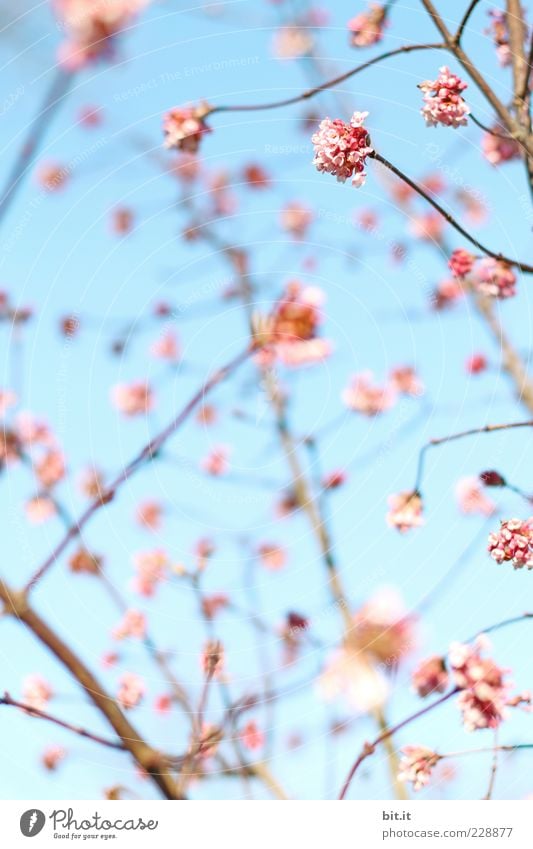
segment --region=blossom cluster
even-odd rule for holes
[[[448,264],[455,278],[461,279],[467,277],[478,292],[489,297],[505,299],[516,295],[516,289],[517,277],[512,267],[506,261],[490,257],[477,258],[467,250],[460,248],[453,251]]]
[[[369,112],[354,112],[349,123],[336,119],[325,118],[320,123],[318,131],[313,134],[311,140],[315,149],[315,155],[313,163],[319,172],[326,172],[336,176],[337,180],[343,183],[350,177],[354,186],[359,187],[363,185],[366,179],[365,164],[366,159],[373,151],[368,133],[363,124]]]
[[[510,562],[516,570],[525,567],[529,569],[533,569],[533,516],[524,521],[516,518],[501,522],[500,530],[489,534],[488,550],[492,558],[499,563]]]
[[[347,27],[350,33],[350,44],[354,47],[368,47],[378,43],[382,40],[386,19],[386,9],[382,4],[376,3],[371,3],[366,11],[360,13],[348,21]]]
[[[467,117],[471,110],[462,97],[462,92],[467,88],[467,84],[449,70],[448,66],[441,66],[437,79],[424,81],[418,85],[424,95],[424,105],[421,112],[428,126],[435,126],[442,125],[456,128],[467,125]]]
[[[90,62],[103,56],[108,57],[113,54],[115,36],[134,19],[136,15],[149,5],[152,0],[54,0],[55,12],[67,31],[67,38],[60,47],[59,60],[69,70],[76,70]]]

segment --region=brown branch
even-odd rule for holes
[[[525,50],[525,42],[527,34],[527,29],[524,19],[521,0],[507,0],[506,24],[509,36],[509,45],[512,58],[513,78],[513,105],[518,122],[526,135],[531,139],[531,122],[529,106],[530,95],[528,89],[529,65]],[[533,157],[526,155],[525,162],[529,186],[533,196]]]
[[[437,43],[417,44],[406,45],[379,55],[334,78],[293,97],[263,104],[227,105],[213,106],[210,110],[209,114],[224,112],[241,112],[269,110],[284,107],[308,100],[321,92],[335,87],[366,69],[387,59],[399,55],[415,51],[444,49],[446,45],[441,42]]]
[[[475,428],[470,429],[430,440],[423,446],[419,453],[415,488],[416,493],[420,491],[422,484],[425,456],[430,448],[444,444],[474,435],[489,433],[525,427],[533,427],[533,420],[492,425],[490,424]]]
[[[453,39],[456,44],[460,44],[461,38],[463,34],[465,28],[471,15],[478,4],[480,0],[471,0],[470,4],[466,10]]]
[[[486,247],[473,236],[448,212],[427,192],[413,180],[404,173],[396,166],[380,154],[375,151],[368,156],[379,162],[408,185],[422,197],[458,232],[471,244],[477,248],[483,253],[488,256],[506,263],[517,268],[522,272],[533,273],[533,266],[505,256]]]
[[[254,351],[254,345],[250,344],[245,350],[227,364],[214,372],[212,376],[206,380],[202,386],[193,396],[177,416],[130,461],[119,475],[95,498],[78,519],[67,531],[61,540],[27,583],[25,590],[30,591],[52,566],[63,552],[72,540],[79,536],[82,530],[95,513],[114,498],[118,489],[136,473],[141,467],[155,458],[158,452],[164,444],[187,419],[197,406],[211,390],[233,373]]]
[[[13,590],[0,578],[0,598],[4,603],[5,611],[16,618],[29,629],[38,640],[49,649],[62,665],[66,668],[85,691],[89,698],[106,719],[139,766],[149,774],[165,798],[170,799],[180,798],[164,757],[161,753],[149,746],[130,722],[114,698],[108,695],[103,687],[86,665],[48,624],[36,612],[29,604],[26,592]]]
[[[445,702],[459,692],[459,688],[455,688],[441,697],[436,701],[426,706],[395,725],[386,729],[371,743],[365,743],[361,752],[353,764],[344,783],[339,796],[339,800],[344,800],[354,776],[363,761],[373,754],[377,746],[414,721]]]
[[[73,732],[79,736],[83,737],[107,747],[125,751],[124,742],[111,740],[89,731],[79,726],[74,725],[66,721],[52,715],[42,710],[24,703],[14,700],[7,691],[0,699],[0,705],[13,706],[30,715],[40,718]]]

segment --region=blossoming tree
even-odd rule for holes
[[[144,0],[58,0],[38,13],[37,26],[60,41],[46,59],[44,100],[6,95],[4,111],[14,115],[0,204],[3,274],[0,309],[6,351],[0,387],[0,464],[7,540],[0,580],[2,664],[0,714],[4,755],[22,766],[0,777],[4,795],[128,798],[407,798],[412,791],[440,798],[497,797],[501,772],[513,796],[529,793],[527,749],[533,748],[529,656],[518,636],[531,627],[532,489],[526,453],[533,424],[529,299],[533,139],[530,104],[533,39],[527,12],[517,0],[487,9],[477,0],[451,11],[424,0],[407,10],[396,3],[341,3],[333,9],[286,2],[209,6],[194,12]],[[16,48],[11,66],[24,75],[24,53]],[[185,57],[176,68],[176,37]]]

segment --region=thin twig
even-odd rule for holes
[[[480,0],[471,0],[470,4],[465,12],[453,39],[456,44],[460,44],[461,39],[464,30],[469,19],[475,8],[478,4]]]

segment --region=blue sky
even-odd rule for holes
[[[0,284],[17,304],[34,304],[36,314],[13,355],[14,337],[2,326],[2,385],[16,387],[24,407],[47,419],[63,442],[72,476],[58,491],[73,516],[84,506],[73,482],[79,470],[93,462],[112,475],[180,408],[211,368],[228,360],[245,344],[246,326],[240,307],[219,297],[232,278],[222,258],[203,244],[185,245],[179,236],[188,220],[177,206],[178,186],[159,168],[161,113],[173,105],[204,98],[213,103],[259,102],[300,92],[325,74],[341,71],[373,54],[350,49],[344,23],[358,9],[342,0],[330,12],[330,23],[317,34],[317,63],[282,62],[272,57],[271,37],[283,13],[267,2],[220,3],[220,13],[205,15],[198,4],[156,3],[121,40],[117,60],[79,75],[46,137],[40,157],[68,164],[72,175],[63,192],[44,197],[30,174],[0,233]],[[214,117],[202,154],[208,168],[229,169],[260,160],[275,181],[264,194],[236,188],[240,204],[235,214],[217,224],[220,234],[253,250],[253,274],[262,308],[273,302],[288,279],[299,277],[327,294],[325,336],[334,340],[335,352],[326,365],[283,376],[292,390],[291,424],[296,434],[319,434],[320,468],[347,467],[350,481],[329,502],[335,552],[354,608],[382,584],[397,586],[412,610],[437,586],[420,624],[420,649],[399,673],[390,718],[396,721],[418,706],[408,687],[408,671],[418,655],[444,651],[450,642],[531,607],[530,575],[494,564],[486,555],[484,519],[460,517],[453,494],[456,479],[494,466],[518,487],[529,488],[528,430],[467,439],[431,452],[425,478],[426,526],[402,538],[384,525],[387,494],[413,486],[418,451],[428,438],[482,425],[527,418],[499,365],[498,352],[473,309],[466,302],[448,313],[430,312],[427,295],[446,274],[446,256],[433,246],[416,246],[403,266],[392,264],[384,245],[409,239],[409,220],[394,207],[373,162],[365,187],[357,191],[313,170],[310,137],[301,131],[302,108]],[[84,538],[89,547],[104,554],[107,572],[137,607],[144,604],[128,589],[133,552],[162,545],[177,562],[189,563],[196,539],[210,535],[218,549],[205,579],[206,590],[227,592],[246,607],[254,603],[275,624],[292,608],[310,616],[314,633],[332,647],[339,638],[338,622],[329,611],[321,564],[304,516],[279,521],[274,512],[275,493],[287,484],[287,471],[256,387],[253,367],[245,366],[237,378],[215,392],[220,419],[212,433],[189,423],[168,446],[175,459],[146,469],[125,486],[115,504],[91,521]],[[491,220],[478,231],[484,242],[527,261],[531,244],[531,216],[521,164],[492,169],[480,156],[480,131],[474,126],[456,131],[424,128],[417,82],[434,77],[444,59],[433,51],[387,61],[312,102],[320,114],[345,117],[348,110],[367,110],[374,147],[409,174],[420,177],[439,169],[454,190],[475,186],[485,200]],[[310,647],[295,669],[279,672],[277,682],[289,695],[252,716],[275,731],[271,767],[291,794],[306,798],[335,797],[353,757],[372,730],[370,720],[354,717],[350,730],[336,739],[326,733],[331,721],[349,715],[345,705],[323,705],[309,685],[325,655]],[[4,798],[99,798],[103,786],[121,782],[143,796],[153,791],[135,778],[129,760],[5,709],[0,715],[1,793]],[[61,35],[44,3],[2,32],[2,150],[1,171],[5,175],[54,72],[54,55]],[[35,605],[96,669],[118,615],[93,580],[69,577],[64,556],[35,593]],[[106,727],[58,665],[16,622],[0,621],[0,688],[19,695],[23,675],[37,671],[51,679],[58,694],[51,707],[57,714],[103,732]],[[15,586],[30,574],[62,535],[59,521],[29,527],[20,509],[33,488],[28,472],[18,466],[0,479],[4,518],[4,573]],[[196,693],[200,685],[198,655],[205,637],[191,591],[174,580],[146,608],[157,642],[176,651],[175,669]],[[415,364],[428,390],[422,400],[404,402],[385,416],[366,421],[343,410],[339,394],[353,372],[370,368],[381,381],[393,364]],[[227,612],[216,622],[225,642],[234,698],[261,685],[258,650],[277,671],[280,651],[275,639],[258,641],[249,623]],[[150,708],[163,683],[138,646],[126,645],[123,666],[146,676],[150,694],[133,718],[156,745],[181,752],[187,740],[179,710],[161,721]],[[480,731],[473,740],[461,730],[456,707],[450,704],[403,734],[398,743],[420,742],[445,751],[490,744],[491,736]],[[184,348],[183,365],[171,373],[146,355],[159,327],[145,318],[157,299],[180,305],[175,325]],[[122,420],[108,401],[114,383],[147,377],[156,386],[157,404],[152,417]],[[517,689],[532,685],[526,622],[494,636],[494,653],[503,666],[512,666]],[[396,3],[383,48],[436,38],[418,3]],[[500,71],[485,30],[486,11],[480,7],[465,42],[502,99],[508,99],[509,72]],[[527,361],[531,350],[531,297],[524,277],[517,298],[501,305],[501,319]],[[482,755],[459,762],[455,784],[425,793],[475,799],[484,793],[490,761]],[[302,200],[318,212],[305,242],[295,247],[278,227],[279,209],[290,200]],[[243,556],[242,538],[276,541],[288,547],[289,563],[281,573],[266,573]],[[516,799],[532,790],[525,753],[501,768],[496,795]],[[154,537],[137,528],[131,517],[140,498],[159,497],[169,505],[163,531]],[[210,444],[231,443],[233,479],[210,481],[196,471]],[[379,798],[389,791],[383,759],[376,756],[353,787],[354,798]],[[42,772],[37,757],[49,740],[66,745],[70,757],[53,777]],[[122,240],[110,233],[109,211],[120,204],[134,208],[136,231]],[[212,779],[192,789],[197,798],[233,798],[242,792],[236,780]],[[502,730],[502,742],[533,741],[528,717],[516,717]],[[76,124],[80,106],[100,104],[106,117],[100,129],[89,131]],[[379,238],[360,232],[352,216],[369,206],[380,215]],[[81,335],[69,343],[56,330],[61,315],[80,313]],[[464,360],[478,350],[487,354],[492,368],[481,377],[466,376]],[[472,84],[467,93],[474,115],[488,124],[492,118],[484,100]],[[126,326],[136,328],[123,356],[110,355],[112,337]],[[502,515],[526,515],[519,497],[496,493]],[[294,731],[303,737],[301,748],[289,752],[284,741]],[[116,687],[117,670],[98,671],[111,691]],[[438,590],[440,580],[456,562],[454,579]],[[446,230],[446,245],[461,246],[452,230]],[[307,257],[318,260],[312,273],[303,268]],[[235,409],[246,411],[252,423],[234,416]],[[215,722],[221,709],[214,698],[211,718]]]

